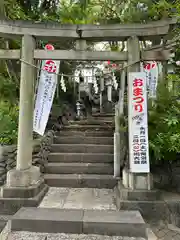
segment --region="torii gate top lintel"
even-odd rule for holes
[[[167,35],[171,29],[171,26],[175,24],[178,21],[175,19],[166,19],[168,20],[155,21],[150,23],[144,24],[122,24],[100,25],[61,25],[53,23],[34,23],[27,21],[18,21],[0,20],[0,37],[15,38],[22,37],[28,35],[30,35],[36,39],[47,40],[47,39],[55,41],[57,39],[64,39],[77,41],[81,40],[88,41],[113,41],[111,40],[122,41],[127,40],[131,37],[138,37],[139,40],[143,40],[152,39],[155,37],[162,37]],[[53,52],[49,51],[49,52],[35,48],[33,51],[34,53],[34,59],[46,59],[61,60],[100,61],[112,60],[113,61],[120,61],[122,62],[127,61],[127,52],[94,51],[86,51],[86,49],[77,49],[77,51],[69,50],[54,50]],[[142,51],[141,56],[142,60],[146,61],[150,60],[154,60],[163,61],[169,59],[169,51],[166,50],[160,51],[156,50],[146,51]],[[19,49],[13,50],[0,50],[0,59],[21,59],[21,53]]]
[[[130,24],[122,24],[100,25],[71,25],[63,24],[65,25],[54,23],[42,23],[27,21],[21,21],[17,20],[13,21],[9,20],[0,20],[0,36],[12,37],[16,37],[25,35],[30,34],[36,38],[44,40],[50,38],[72,39],[76,40],[77,39],[82,39],[94,41],[112,41],[110,40],[122,41],[126,39],[131,36],[136,36],[142,38],[151,38],[155,36],[162,36],[167,35],[170,29],[170,26],[174,25],[177,21],[177,18],[170,19],[150,22],[151,23],[135,24],[136,23]]]

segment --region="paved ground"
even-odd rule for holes
[[[46,195],[38,207],[47,208],[61,208],[86,209],[113,210],[117,210],[114,202],[114,194],[113,190],[109,189],[101,189],[79,188],[57,188],[51,187]],[[8,240],[146,240],[142,238],[118,237],[114,237],[95,235],[86,235],[64,234],[55,234],[37,233],[19,232],[15,232],[10,234]]]
[[[38,207],[49,208],[64,208],[87,209],[108,209],[115,210],[116,208],[114,201],[115,198],[113,190],[109,189],[94,189],[84,188],[80,189],[68,188],[57,188],[51,187],[41,203]],[[19,233],[17,232],[9,235],[8,240],[144,240],[141,238],[117,237],[113,237],[93,235],[85,235],[63,234],[53,234],[31,233],[23,232]],[[148,240],[180,240],[180,229],[176,228],[171,225],[166,225],[163,223],[150,223],[150,227],[156,236],[151,235]]]
[[[22,233],[15,232],[17,233],[13,233],[9,236],[8,240],[146,240],[142,238],[124,237],[113,237],[97,235],[85,235],[67,234],[50,234],[34,233],[20,232]]]
[[[154,233],[157,237],[157,240],[180,240],[180,229],[175,227],[171,225],[166,225],[162,223],[157,224],[159,225],[155,224],[157,225],[153,224],[151,224],[151,228]]]
[[[39,207],[46,208],[55,208],[86,209],[92,209],[107,210],[105,209],[115,210],[116,208],[115,204],[114,203],[114,195],[113,190],[109,189],[101,189],[79,188],[57,188],[51,187],[48,192],[39,206]]]
[[[11,233],[8,238],[8,239],[5,237],[5,232],[0,236],[1,240],[145,240],[141,238],[117,237],[113,237],[94,235],[85,235],[65,234],[56,234],[36,233],[21,232]],[[152,223],[151,222],[150,227],[151,228],[148,240],[180,240],[180,229],[174,227],[174,226],[170,225],[166,225],[162,223]],[[151,230],[153,230],[153,235],[151,231]],[[3,235],[4,238],[1,238],[2,236]]]
[[[152,223],[150,224],[151,228],[157,237],[158,240],[180,240],[180,229],[172,225],[168,224],[168,225],[162,222],[157,224]],[[171,192],[165,192],[164,190],[163,195],[163,199],[166,201],[170,200],[179,201],[180,199],[180,195],[179,193]]]
[[[57,188],[51,187],[48,192],[39,206],[39,207],[56,208],[73,208],[80,209],[78,208],[87,209],[108,209],[115,210],[116,208],[114,201],[115,198],[113,190],[109,189],[95,189],[83,188],[79,189],[69,188]],[[151,224],[151,222],[150,226],[153,231],[157,237],[157,238],[152,237],[152,240],[180,240],[180,230],[178,233],[178,229],[173,229],[170,225],[168,226],[162,223]],[[102,236],[91,236],[91,238],[85,238],[83,234],[82,236],[76,236],[71,240],[77,239],[86,240],[84,239],[102,240],[100,239],[108,240],[113,239],[111,238],[102,238]],[[115,240],[123,239],[123,240],[127,239],[128,240],[134,238],[113,238]],[[68,239],[66,235],[62,235],[60,239]],[[56,236],[54,236],[53,240],[54,240]],[[38,240],[43,239],[39,238]]]

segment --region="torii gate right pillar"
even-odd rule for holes
[[[152,177],[150,173],[134,173],[130,172],[129,167],[129,157],[128,157],[126,165],[126,167],[123,171],[123,183],[124,187],[133,190],[139,189],[146,190],[151,190],[152,188]],[[129,82],[130,81],[129,77],[129,73],[132,72],[140,72],[140,46],[138,37],[134,36],[132,37],[131,37],[127,40],[128,56],[128,65],[130,65],[127,70],[128,76],[128,85],[130,85]],[[128,112],[129,112],[131,107],[129,104],[128,108]],[[131,133],[129,133],[129,141],[132,136],[131,137]],[[136,63],[132,65],[131,65],[132,63]]]

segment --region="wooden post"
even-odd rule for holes
[[[34,75],[35,70],[33,66],[28,65],[30,64],[34,64],[34,56],[35,42],[32,36],[28,35],[25,35],[22,40],[22,53],[21,58],[25,61],[29,63],[29,64],[24,63],[22,60],[21,65],[21,73],[20,92],[19,115],[19,120],[18,139],[17,162],[16,169],[19,170],[25,170],[30,168],[32,164],[32,152],[33,130],[33,119],[34,97],[34,81],[35,73]]]

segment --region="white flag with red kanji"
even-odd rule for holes
[[[57,79],[60,65],[60,61],[46,60],[42,62],[42,69],[43,69],[40,74],[40,77],[37,92],[34,111],[33,131],[41,135],[45,135],[44,134],[48,120],[52,105],[54,97],[57,84]],[[47,44],[45,48],[46,50],[51,51],[49,50],[54,50],[54,48],[51,44]]]
[[[158,65],[159,63],[155,61],[149,61],[144,64],[141,64],[141,71],[146,73],[146,79],[148,94],[149,98],[156,98],[156,93],[158,81],[159,75],[159,69]]]

